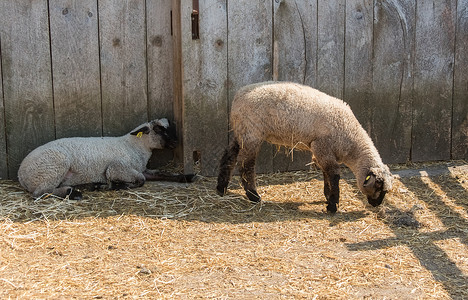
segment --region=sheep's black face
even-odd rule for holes
[[[374,207],[375,207],[381,204],[382,203],[386,193],[386,191],[379,191],[381,192],[377,192],[378,196],[370,197],[372,196],[367,196],[368,202],[370,204]]]
[[[176,128],[174,123],[166,120],[167,119],[162,119],[157,121],[153,129],[154,130],[156,134],[160,136],[162,140],[161,145],[163,147],[172,149],[176,147],[177,143],[177,141]]]
[[[363,190],[366,195],[367,195],[368,203],[374,207],[378,206],[382,203],[387,191],[384,190],[384,183],[383,179],[379,178],[377,178],[371,171],[367,176],[363,184]]]

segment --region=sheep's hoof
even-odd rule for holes
[[[74,200],[82,200],[83,196],[81,192],[79,190],[70,188],[69,191],[68,195],[69,199]]]
[[[333,214],[337,212],[337,205],[334,203],[329,203],[326,208],[327,208],[327,212],[332,213],[333,213]]]
[[[184,183],[190,183],[194,182],[195,178],[196,178],[197,174],[183,174],[185,175],[181,175],[179,182]]]
[[[225,195],[227,191],[228,190],[224,187],[217,186],[216,189],[218,195],[222,197],[222,196],[226,196]]]
[[[246,190],[246,194],[248,198],[251,202],[257,203],[261,201],[261,197],[258,195],[257,191],[253,190],[248,190],[247,192]]]

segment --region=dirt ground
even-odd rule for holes
[[[468,166],[464,160],[420,165],[390,166],[397,178],[392,191],[380,207],[372,208],[357,189],[354,177],[346,171],[341,182],[341,201],[338,214],[326,214],[321,172],[315,170],[258,176],[259,191],[265,201],[254,206],[246,200],[235,176],[227,196],[219,198],[214,191],[216,178],[202,178],[192,184],[148,183],[140,189],[109,192],[86,192],[83,201],[64,200],[46,196],[35,201],[14,181],[0,181],[0,299],[130,299],[134,298],[183,299],[203,298],[236,299],[468,299]]]

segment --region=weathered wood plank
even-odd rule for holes
[[[412,77],[414,59],[415,7],[414,1],[410,0],[375,0],[374,33],[373,90],[371,136],[384,161],[388,163],[402,163],[410,160],[411,142],[412,95],[413,81]]]
[[[100,136],[102,132],[100,88],[99,60],[98,27],[97,0],[85,0],[81,1],[65,0],[49,0],[52,59],[54,92],[55,116],[56,134],[57,138],[69,136]]]
[[[373,0],[346,0],[346,21],[345,44],[345,76],[344,99],[350,106],[363,127],[369,132],[371,128],[370,124],[371,120],[371,104],[376,105],[371,102],[372,79],[372,38],[373,34],[372,30],[373,18]]]
[[[192,1],[184,1],[181,8],[182,36],[183,93],[184,103],[183,114],[184,159],[186,172],[193,172],[195,162],[199,157],[202,175],[217,175],[219,160],[228,142],[228,133],[227,72],[227,5],[226,0],[200,0],[199,5],[199,33],[200,39],[192,40],[192,24],[191,20],[192,8]]]
[[[240,88],[248,84],[270,80],[272,79],[272,60],[273,50],[272,40],[273,36],[272,11],[272,1],[243,1],[241,6],[230,2],[228,6],[229,42],[228,48],[229,88],[229,110],[235,94]],[[260,151],[257,163],[257,172],[271,172],[273,169],[273,154],[276,150],[272,146],[265,143]]]
[[[99,23],[102,101],[103,127],[103,135],[119,135],[124,134],[134,127],[148,120],[146,56],[145,0],[128,0],[124,1],[114,0],[99,1]]]
[[[173,43],[171,33],[171,24],[172,0],[146,0],[146,21],[147,49],[146,53],[147,57],[148,95],[148,116],[150,120],[165,117],[174,120],[173,73]],[[156,150],[149,163],[151,168],[158,168],[168,164],[174,157],[174,150],[163,149],[165,150]]]
[[[454,50],[455,32],[456,0],[432,0],[430,1],[418,1],[416,12],[416,44],[414,90],[412,148],[412,161],[421,161],[450,159],[450,139],[452,103]]]
[[[455,56],[454,75],[454,85],[452,127],[452,159],[468,159],[468,74],[468,0],[458,0],[457,5],[457,19]]]
[[[183,127],[183,120],[184,112],[183,105],[183,77],[182,54],[182,31],[181,8],[181,0],[171,0],[172,12],[172,36],[173,58],[172,64],[173,76],[173,108],[174,118],[177,130],[177,133],[179,141],[178,145],[174,151],[174,155],[175,161],[181,165],[185,164],[184,160]],[[190,163],[190,169],[193,169],[193,159]]]
[[[274,2],[274,58],[274,73],[275,80],[297,82],[311,86],[315,86],[316,76],[316,43],[317,23],[316,19],[317,9],[315,0],[296,1],[292,0],[282,0],[284,1]]]
[[[174,114],[173,107],[173,44],[171,34],[171,0],[146,0],[147,30],[147,51],[148,85],[148,113],[150,119],[165,117],[172,119]]]
[[[52,91],[51,68],[49,46],[47,1],[35,1],[19,0],[17,1],[0,1],[0,10],[2,14],[0,21],[1,51],[3,82],[3,89],[8,160],[8,176],[13,179],[17,177],[17,170],[23,158],[32,150],[42,144],[54,139],[54,117]]]
[[[8,178],[7,159],[6,143],[5,122],[5,114],[3,94],[3,90],[2,69],[2,63],[0,59],[0,179],[4,179]],[[2,42],[1,37],[1,32],[0,35],[0,56],[1,58],[1,46]]]
[[[274,13],[273,17],[274,31],[273,79],[281,81],[289,81],[301,83],[314,87],[316,83],[316,51],[317,47],[316,43],[317,39],[317,9],[315,0],[300,1],[288,0],[278,1],[274,1]],[[273,159],[273,171],[285,171],[307,169],[308,165],[311,161],[311,153],[302,151],[294,151],[284,149],[276,152]]]
[[[345,24],[345,0],[338,0],[334,1],[324,0],[318,0],[317,13],[317,69],[316,88],[328,94],[343,100],[344,78]]]

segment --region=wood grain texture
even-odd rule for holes
[[[344,78],[345,24],[345,0],[327,1],[329,0],[318,0],[317,13],[317,69],[316,88],[332,96],[343,99]]]
[[[274,34],[273,59],[274,71],[273,76],[275,80],[296,82],[314,87],[316,84],[317,70],[316,65],[317,60],[316,51],[317,47],[316,43],[317,39],[317,23],[316,19],[317,11],[316,0],[301,1],[289,0],[274,2],[273,29]],[[276,149],[273,160],[273,171],[288,171],[306,169],[312,158],[310,152],[299,151],[288,149]]]
[[[410,0],[399,1],[393,0],[380,0],[375,2],[374,30],[373,85],[373,94],[371,106],[372,121],[371,126],[371,137],[386,163],[403,163],[409,161],[411,149],[411,132],[413,76],[415,21],[415,8],[414,1]]]
[[[193,172],[195,160],[200,156],[200,167],[203,175],[217,175],[219,160],[228,144],[228,114],[227,91],[227,4],[225,0],[200,0],[199,5],[199,25],[200,39],[192,40],[191,16],[192,10],[191,1],[183,2],[181,7],[182,37],[183,93],[183,135],[185,172]]]
[[[149,120],[165,117],[174,121],[174,93],[173,88],[174,74],[173,70],[174,50],[171,32],[172,25],[171,22],[172,0],[146,0],[146,57],[147,79],[147,112]],[[162,150],[155,150],[153,155],[149,162],[149,167],[155,169],[159,168],[168,164],[174,157],[174,150],[166,149]]]
[[[147,57],[148,79],[148,114],[150,119],[165,117],[172,119],[174,118],[173,101],[173,43],[171,33],[171,0],[146,0],[147,30]]]
[[[183,76],[182,53],[182,34],[181,11],[181,0],[171,0],[172,12],[172,36],[173,58],[172,64],[173,76],[173,104],[174,118],[176,126],[179,144],[174,151],[174,158],[177,163],[182,166],[185,164],[184,159],[184,154],[183,147],[184,149],[183,136],[183,119],[184,115],[183,104]],[[193,168],[193,161],[191,161],[190,168]]]
[[[113,0],[99,1],[99,19],[102,102],[103,126],[103,135],[122,135],[142,123],[148,120],[146,55],[145,10],[145,0],[129,0],[125,1]]]
[[[416,161],[439,160],[450,159],[450,141],[453,83],[453,73],[455,32],[456,0],[432,0],[430,1],[418,1],[416,12],[416,36],[415,41],[416,45],[413,113],[412,154],[412,160]]]
[[[458,0],[457,5],[456,44],[455,48],[454,83],[452,126],[452,159],[468,159],[468,0]]]
[[[317,26],[316,19],[317,9],[315,0],[296,1],[294,0],[282,0],[284,1],[274,2],[273,28],[274,36],[274,66],[278,69],[277,80],[297,82],[311,86],[315,86],[316,70],[316,51],[317,47],[316,42]]]
[[[55,121],[57,138],[69,136],[100,136],[102,132],[100,83],[99,60],[98,27],[97,0],[85,0],[81,1],[65,0],[49,0],[52,60],[54,91]]]
[[[351,107],[358,120],[368,133],[371,128],[371,106],[376,104],[371,102],[372,78],[372,53],[373,33],[372,29],[373,19],[373,0],[346,0],[346,20],[345,43],[345,67],[344,71],[345,75],[344,99]]]
[[[2,63],[0,58],[0,179],[4,179],[8,178],[8,171],[7,167],[8,167],[7,161],[8,157],[7,154],[7,150],[5,126],[5,114],[3,94],[2,73]],[[1,36],[1,32],[0,35],[0,55],[1,53],[1,43],[2,45]]]
[[[47,1],[28,1],[24,0],[14,1],[1,0],[0,5],[2,15],[0,19],[1,57],[5,119],[8,160],[8,176],[13,179],[17,177],[17,170],[23,158],[31,151],[38,146],[54,139],[54,117],[52,91],[51,66],[49,49]]]
[[[85,0],[81,1],[63,0],[0,0],[0,80],[0,177],[16,178],[17,167],[28,152],[50,140],[66,136],[117,135],[148,119],[167,117],[176,119],[181,143],[174,153],[189,172],[195,170],[194,153],[200,153],[202,174],[216,176],[219,160],[229,140],[228,114],[234,94],[244,85],[274,79],[305,83],[348,102],[365,129],[369,132],[385,162],[424,161],[446,159],[468,159],[468,0],[332,0],[256,0],[250,1],[200,0],[200,40],[192,40],[190,19],[192,1],[170,0]],[[310,159],[309,153],[294,155],[294,161],[273,146],[265,144],[259,156],[257,171],[264,172],[302,168]],[[160,152],[153,160],[160,161]],[[168,152],[166,161],[174,156]]]
[[[229,95],[229,109],[236,92],[242,87],[249,84],[271,80],[273,75],[273,47],[272,43],[273,35],[273,30],[272,1],[255,0],[257,1],[243,1],[241,6],[229,1],[228,10],[229,38],[228,48],[229,87],[228,91]],[[273,169],[273,157],[276,150],[273,146],[264,143],[259,153],[256,168],[256,172],[271,172]]]

